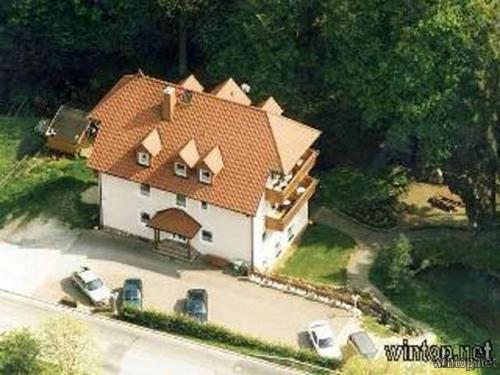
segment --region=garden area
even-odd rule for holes
[[[326,284],[345,285],[346,281],[346,269],[351,255],[354,251],[356,247],[356,242],[350,237],[347,234],[321,224],[316,224],[307,228],[302,236],[298,245],[284,261],[284,263],[275,271],[279,274],[302,279],[317,283]]]
[[[46,154],[43,146],[43,139],[34,130],[37,120],[32,118],[14,118],[2,116],[0,120],[0,173],[3,178],[0,188],[0,227],[4,226],[7,222],[15,219],[30,220],[39,215],[49,218],[56,218],[73,227],[90,228],[97,224],[98,211],[96,205],[83,202],[81,198],[82,193],[96,184],[96,180],[91,170],[87,168],[84,159],[53,158]]]
[[[500,233],[493,232],[472,236],[441,236],[428,239],[401,237],[392,244],[382,249],[370,273],[370,279],[378,287],[407,315],[428,325],[443,344],[482,344],[489,339],[493,343],[493,356],[497,355],[500,344],[500,285],[499,272],[500,258],[496,245]],[[488,370],[483,373],[495,373]]]

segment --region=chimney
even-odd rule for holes
[[[163,91],[163,98],[161,108],[161,116],[162,120],[170,121],[173,119],[174,109],[176,102],[175,87],[171,86],[167,86]]]

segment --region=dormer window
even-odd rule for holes
[[[150,154],[146,152],[142,151],[138,151],[140,152],[137,152],[137,163],[142,166],[146,166],[146,167],[150,165]]]
[[[200,182],[207,183],[205,184],[210,184],[212,180],[212,174],[209,170],[201,168],[199,171],[199,178]]]
[[[175,163],[174,167],[174,171],[177,176],[186,177],[187,177],[187,167],[185,164],[179,163]]]

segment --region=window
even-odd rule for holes
[[[201,209],[204,210],[208,210],[208,203],[203,201],[201,203]]]
[[[140,217],[140,221],[145,224],[149,224],[150,220],[150,216],[149,214],[145,212],[141,212]]]
[[[199,172],[199,178],[200,182],[207,183],[207,184],[211,183],[211,181],[212,175],[210,171],[205,169],[200,169]]]
[[[150,196],[150,185],[141,183],[140,186],[140,194],[143,196]]]
[[[287,231],[287,235],[288,241],[291,241],[294,237],[295,236],[293,225],[289,227]]]
[[[175,175],[183,177],[187,177],[187,167],[185,164],[179,163],[175,163],[174,166]]]
[[[143,166],[149,166],[150,164],[150,155],[146,152],[139,151],[137,154],[137,163]]]
[[[176,205],[180,207],[186,207],[187,205],[187,197],[185,195],[181,194],[177,194],[176,197]]]
[[[206,230],[202,230],[201,235],[201,237],[202,241],[212,243],[213,241],[213,236],[212,232]]]
[[[262,241],[265,241],[267,237],[267,233],[265,230],[262,234]]]

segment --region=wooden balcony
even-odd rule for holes
[[[265,219],[265,227],[270,230],[283,231],[287,227],[298,212],[311,197],[315,192],[319,181],[309,176],[306,176],[301,183],[290,196],[287,201],[286,201],[277,208],[268,213]]]
[[[266,189],[265,197],[270,203],[281,204],[290,198],[290,197],[296,190],[308,174],[315,164],[318,155],[318,151],[309,149],[301,159],[301,162],[293,168],[288,178],[292,178],[286,183],[286,176],[284,176],[280,179],[274,182],[269,183]]]

